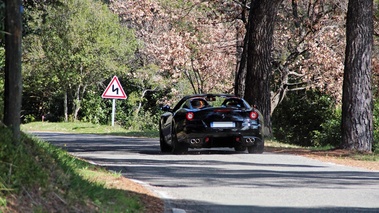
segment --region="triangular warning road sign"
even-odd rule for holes
[[[126,99],[127,97],[117,77],[118,76],[114,76],[113,78],[102,95],[102,98],[119,99]]]

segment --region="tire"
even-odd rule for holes
[[[164,138],[161,128],[159,128],[160,132],[159,130],[160,134],[160,149],[162,153],[166,153],[171,151],[171,147],[167,144]]]
[[[264,140],[262,137],[262,140],[256,143],[252,146],[247,147],[248,151],[248,153],[255,154],[262,154],[264,151]]]
[[[184,144],[179,143],[178,141],[175,127],[174,126],[176,125],[173,125],[172,134],[172,148],[171,152],[174,154],[184,154],[188,152],[188,147]]]

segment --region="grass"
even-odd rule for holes
[[[364,161],[378,161],[379,163],[379,153],[377,152],[373,152],[375,153],[357,153],[352,155],[352,158],[357,160]]]
[[[60,123],[48,122],[34,122],[25,124],[21,127],[23,131],[44,131],[73,133],[90,134],[114,135],[122,136],[143,137],[158,137],[158,132],[153,130],[149,131],[140,131],[128,130],[122,127],[117,125],[111,126],[96,124],[81,122],[64,122]]]
[[[101,180],[113,179],[121,175],[112,173],[100,167],[95,166],[70,155],[65,151],[53,146],[48,143],[24,134],[19,144],[14,144],[11,139],[11,133],[9,129],[0,126],[0,212],[49,212],[53,211],[64,212],[144,212],[144,207],[138,197],[134,193],[109,187],[107,181],[96,181]],[[43,125],[41,129],[29,128],[35,124],[23,126],[23,130],[28,129],[50,131],[71,131],[69,125]],[[91,126],[88,124],[81,124],[77,123],[74,127],[71,123],[71,128],[81,127],[79,131],[88,131]]]
[[[300,146],[289,144],[285,144],[272,139],[265,139],[265,146],[280,148],[301,148]]]

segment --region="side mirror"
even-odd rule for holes
[[[161,110],[166,112],[170,112],[171,111],[171,107],[168,105],[166,105],[162,107]]]

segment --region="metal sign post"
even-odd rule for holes
[[[112,107],[112,128],[114,125],[115,111],[116,106],[115,108],[116,100],[117,99],[111,99],[113,100]]]
[[[113,99],[112,104],[112,126],[114,126],[115,115],[116,105],[116,99],[126,99],[127,97],[116,75],[113,78],[102,95],[102,98],[106,98]]]

